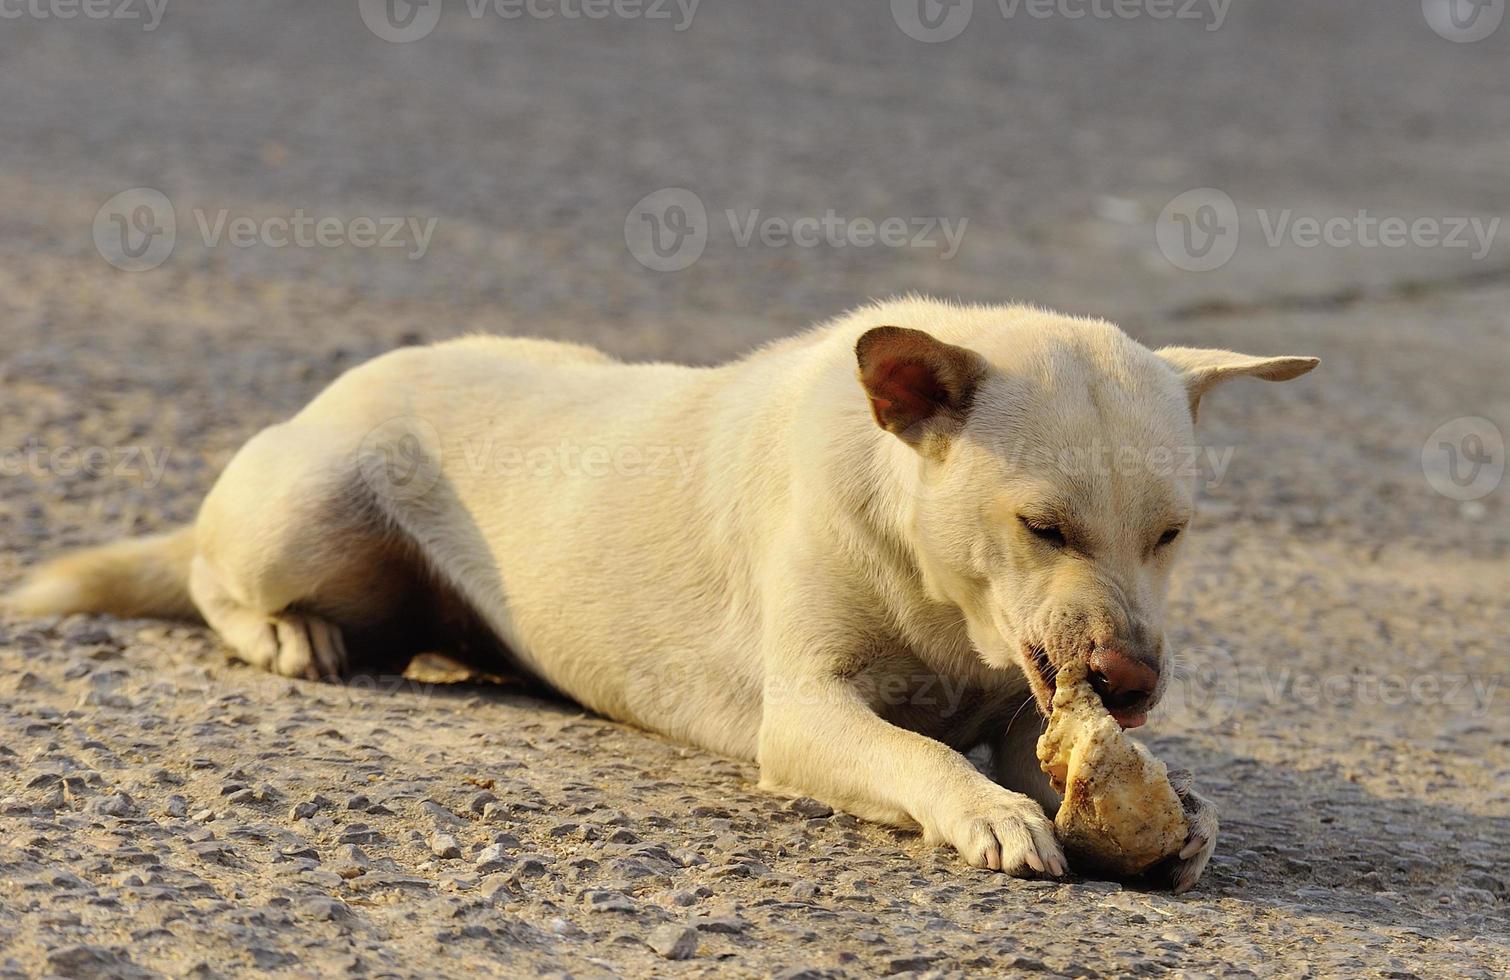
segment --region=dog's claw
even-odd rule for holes
[[[1018,876],[1061,876],[1064,872],[1065,862],[1052,825],[1039,805],[1027,798],[988,783],[988,792],[964,797],[954,806],[944,810],[926,833],[934,841],[949,841],[969,865]]]
[[[1214,851],[1219,827],[1215,806],[1208,800],[1194,791],[1192,774],[1187,770],[1175,770],[1170,772],[1170,780],[1185,810],[1190,828],[1190,833],[1186,843],[1177,856],[1177,862],[1171,870],[1174,894],[1181,894],[1193,888],[1201,877]]]

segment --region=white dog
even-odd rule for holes
[[[1285,381],[1313,369],[1317,360],[1181,348],[1149,351],[1110,324],[1020,307],[963,307],[915,298],[877,304],[718,368],[622,363],[584,346],[483,336],[393,352],[346,373],[294,418],[256,434],[228,465],[191,528],[71,555],[45,567],[8,601],[18,613],[200,614],[243,660],[287,676],[335,676],[411,652],[440,633],[487,637],[518,666],[601,714],[759,764],[764,786],[947,841],[974,867],[1056,876],[1068,870],[1050,818],[1056,804],[1033,752],[1060,663],[1087,656],[1103,699],[1125,728],[1140,725],[1163,691],[1163,615],[1168,575],[1192,512],[1195,475],[1189,457],[1197,402],[1213,385],[1238,375]],[[1196,882],[1215,844],[1216,815],[1179,777],[1194,831],[1172,874],[1181,891]],[[990,743],[997,779],[986,777],[961,753]]]

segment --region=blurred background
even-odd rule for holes
[[[1215,886],[1223,895],[1292,897],[1308,883],[1341,891],[1306,899],[1334,932],[1380,916],[1382,890],[1411,907],[1395,924],[1432,923],[1411,953],[1434,972],[1463,951],[1440,937],[1503,927],[1510,749],[1502,692],[1510,587],[1504,436],[1510,422],[1510,70],[1505,0],[530,0],[0,0],[0,586],[46,553],[188,520],[227,456],[257,428],[289,415],[342,370],[391,348],[478,330],[588,341],[626,358],[712,363],[879,297],[913,291],[977,302],[1023,301],[1114,319],[1140,340],[1323,357],[1321,370],[1289,386],[1233,385],[1203,407],[1200,435],[1229,461],[1207,481],[1191,555],[1177,579],[1173,637],[1192,673],[1155,726],[1234,818]],[[1287,851],[1298,826],[1314,848]],[[69,643],[45,633],[37,651]]]
[[[1434,493],[1422,447],[1441,424],[1468,417],[1447,435],[1503,462],[1507,352],[1502,301],[1510,284],[1510,181],[1510,37],[1501,0],[1261,2],[1218,0],[892,0],[885,3],[686,0],[287,0],[15,1],[3,10],[0,175],[4,376],[13,397],[0,419],[7,447],[24,447],[59,421],[128,415],[132,398],[153,406],[83,441],[117,446],[148,424],[198,486],[248,432],[289,412],[343,368],[390,347],[476,329],[586,340],[627,358],[726,359],[875,297],[914,291],[978,302],[1026,301],[1116,319],[1138,338],[1327,356],[1326,370],[1292,392],[1251,396],[1283,459],[1235,468],[1217,495],[1253,517],[1328,526],[1357,539],[1453,537],[1479,555],[1505,553],[1503,494]],[[1237,403],[1210,413],[1213,442],[1241,447],[1256,431]],[[59,531],[12,508],[0,512],[0,531],[26,545]],[[129,498],[97,501],[113,522],[141,523]],[[42,466],[48,494],[79,485]],[[40,467],[23,459],[17,479],[32,481]]]

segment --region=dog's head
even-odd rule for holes
[[[1057,668],[1075,658],[1087,657],[1093,684],[1123,727],[1140,726],[1165,689],[1163,615],[1171,567],[1188,532],[1199,470],[1193,425],[1200,398],[1215,385],[1241,375],[1279,382],[1303,375],[1319,362],[1309,357],[1252,357],[1221,350],[1174,348],[1150,351],[1105,322],[1038,315],[999,330],[969,331],[960,345],[916,329],[882,325],[863,333],[856,346],[860,378],[876,422],[900,441],[895,450],[901,516],[929,594],[960,607],[976,652],[995,669],[1022,668],[1041,711],[1048,713]]]

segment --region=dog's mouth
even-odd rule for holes
[[[1045,646],[1028,642],[1023,648],[1025,671],[1034,700],[1041,714],[1047,719],[1051,714],[1058,672]],[[1123,706],[1115,703],[1115,699],[1109,697],[1104,685],[1097,682],[1097,676],[1093,674],[1090,679],[1093,688],[1101,698],[1109,713],[1123,730],[1141,727],[1147,723],[1148,713],[1147,708],[1134,705]]]
[[[1044,646],[1027,642],[1023,647],[1023,656],[1025,671],[1034,700],[1041,714],[1044,718],[1050,717],[1058,672]]]
[[[1118,696],[1108,691],[1105,679],[1099,674],[1093,672],[1089,677],[1090,684],[1115,721],[1125,730],[1142,727],[1147,723],[1148,715],[1145,698],[1141,695],[1124,704],[1119,702]]]

